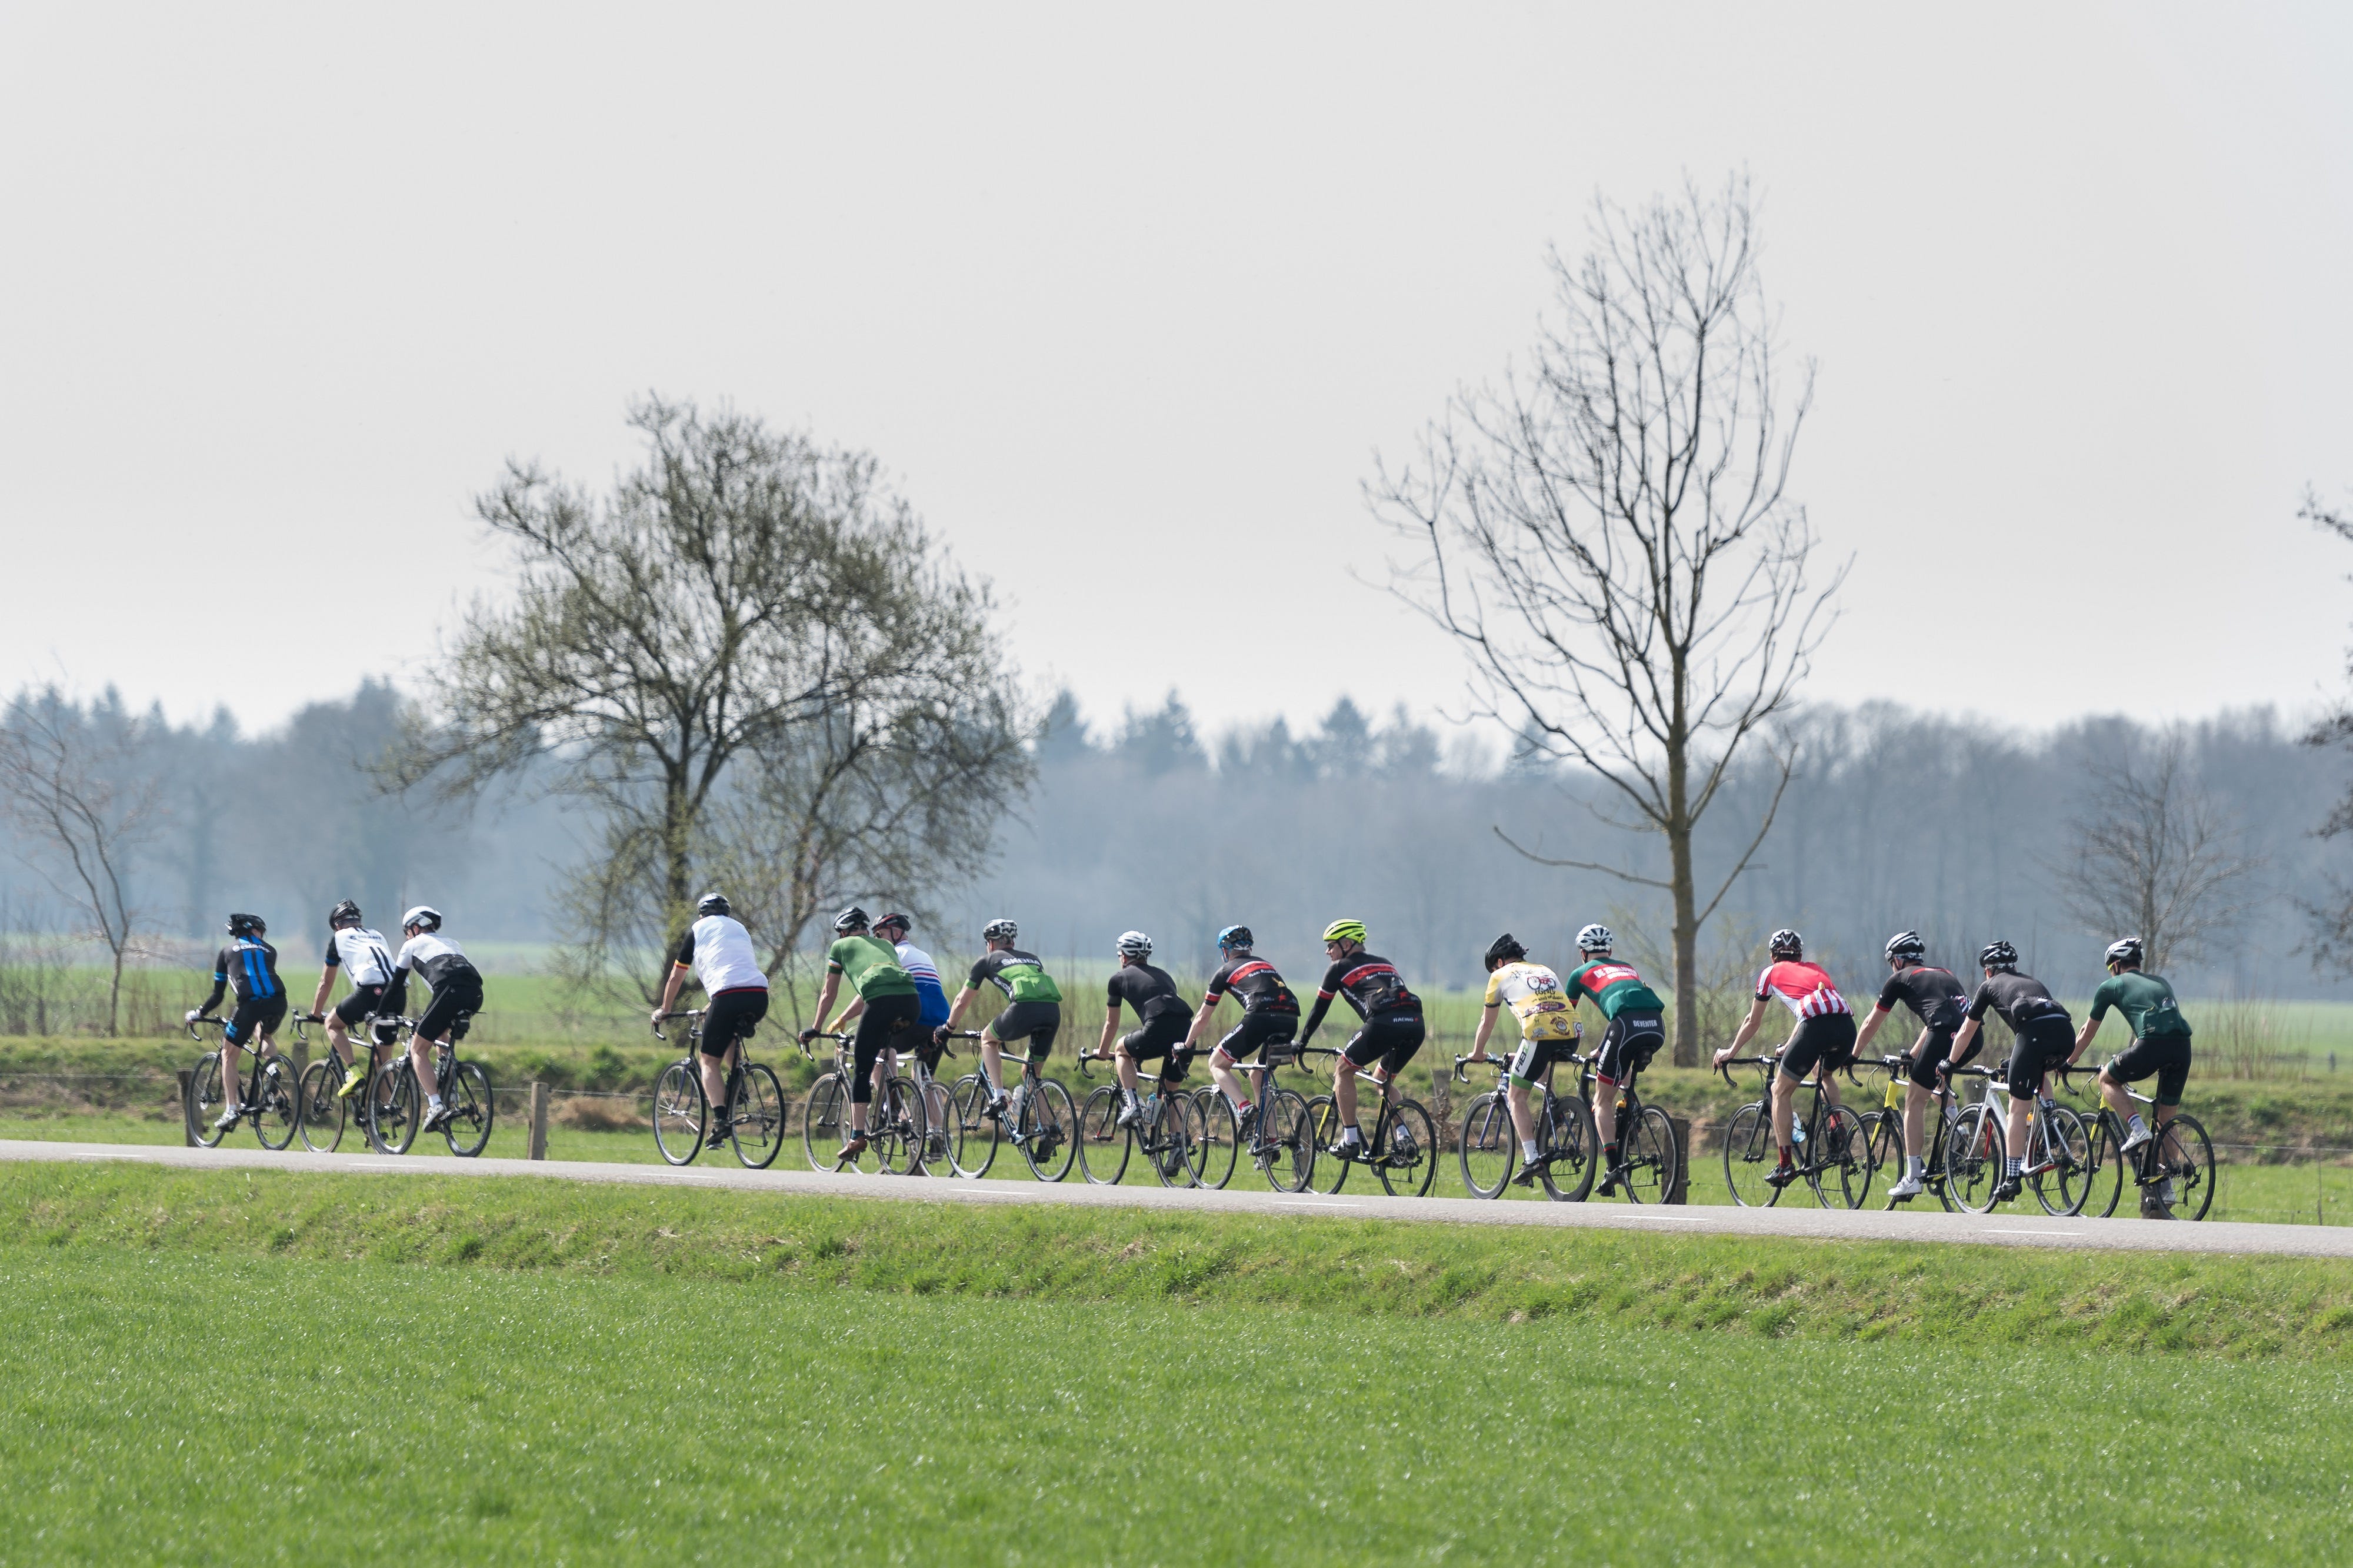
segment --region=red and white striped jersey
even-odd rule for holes
[[[1811,963],[1799,961],[1782,961],[1772,963],[1759,973],[1755,993],[1756,998],[1777,997],[1800,1019],[1852,1012],[1848,1005],[1825,971]]]

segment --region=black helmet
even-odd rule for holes
[[[333,905],[327,917],[331,931],[338,928],[347,921],[356,924],[362,921],[362,911],[356,902],[349,899],[345,899]]]
[[[1222,929],[1217,935],[1216,943],[1220,950],[1229,951],[1238,950],[1247,951],[1254,945],[1254,934],[1246,925],[1234,924]]]
[[[840,911],[834,919],[833,929],[837,935],[848,934],[857,930],[870,927],[870,919],[866,911],[860,906],[852,905]]]
[[[1803,957],[1803,942],[1801,935],[1795,930],[1784,928],[1772,932],[1768,945],[1770,955],[1777,960],[1796,960]]]
[[[1909,960],[1916,962],[1925,956],[1925,942],[1917,931],[1906,930],[1890,938],[1885,945],[1885,956],[1891,961]]]
[[[1484,955],[1485,968],[1491,972],[1503,963],[1525,958],[1526,950],[1510,932],[1504,932],[1493,942]]]
[[[2111,967],[2121,965],[2137,968],[2144,962],[2144,948],[2142,941],[2137,936],[2128,936],[2115,942],[2105,951],[2105,963]]]
[[[2012,943],[2005,940],[1998,940],[1982,948],[1978,956],[1978,967],[1997,970],[2014,969],[2019,960],[2018,952]]]
[[[732,913],[730,902],[723,895],[713,892],[704,895],[699,901],[696,908],[697,918],[715,915],[728,915]]]
[[[1008,918],[1000,917],[992,920],[984,927],[981,933],[985,942],[1002,941],[1009,943],[1017,940],[1018,934],[1017,922]]]
[[[895,926],[903,936],[912,931],[911,918],[902,912],[891,911],[873,921],[873,929],[878,932],[887,928]]]
[[[266,932],[266,921],[259,915],[234,911],[227,918],[227,930],[232,936],[260,935]]]

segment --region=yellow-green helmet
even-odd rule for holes
[[[1333,922],[1324,930],[1322,940],[1326,942],[1349,941],[1362,945],[1366,941],[1366,929],[1361,921],[1344,919]]]

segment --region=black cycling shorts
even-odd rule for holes
[[[1906,1063],[1906,1075],[1910,1082],[1926,1089],[1934,1090],[1939,1087],[1936,1065],[1948,1058],[1952,1047],[1954,1031],[1932,1029],[1926,1047],[1901,1058]],[[1981,1028],[1972,1038],[1968,1049],[1954,1066],[1963,1066],[1973,1060],[1983,1049],[1985,1037]]]
[[[1423,1016],[1414,1014],[1367,1018],[1343,1051],[1349,1064],[1361,1069],[1378,1060],[1384,1071],[1392,1078],[1411,1060],[1424,1044],[1425,1029]]]
[[[2049,1068],[2065,1061],[2074,1047],[2068,1019],[2063,1015],[2054,1015],[2031,1021],[2017,1036],[2002,1076],[2013,1097],[2031,1097],[2039,1092]]]
[[[1858,1026],[1851,1013],[1840,1012],[1801,1019],[1780,1057],[1778,1070],[1802,1081],[1819,1068],[1826,1075],[1852,1063]]]
[[[2153,1099],[2158,1106],[2179,1106],[2192,1063],[2192,1041],[2189,1035],[2161,1035],[2138,1037],[2107,1064],[2104,1074],[2117,1083],[2132,1083],[2155,1074],[2158,1079]]]
[[[1566,1060],[1577,1043],[1572,1036],[1556,1038],[1524,1038],[1509,1060],[1506,1071],[1508,1076],[1531,1085],[1539,1081],[1553,1064]]]
[[[1181,1045],[1189,1030],[1190,1017],[1183,1013],[1170,1012],[1145,1019],[1139,1027],[1121,1037],[1118,1047],[1137,1062],[1168,1056],[1172,1049]]]
[[[1609,1021],[1597,1057],[1595,1071],[1600,1080],[1616,1086],[1630,1083],[1647,1067],[1664,1042],[1662,1017],[1659,1012],[1623,1013]]]
[[[274,1031],[288,1012],[288,1002],[282,994],[272,997],[239,1001],[226,1027],[226,1040],[231,1043],[245,1044],[258,1033]]]
[[[987,1033],[1003,1047],[1027,1040],[1029,1060],[1040,1062],[1050,1056],[1060,1025],[1060,1007],[1058,1003],[1039,1001],[1011,1001],[987,1027]]]
[[[921,998],[911,993],[867,999],[853,1041],[853,1075],[850,1092],[854,1103],[865,1104],[871,1101],[873,1067],[884,1049],[912,1049],[920,1042],[901,1037],[920,1028]]]
[[[1230,1060],[1242,1061],[1257,1056],[1262,1048],[1291,1044],[1295,1038],[1300,1018],[1295,1012],[1263,1011],[1245,1014],[1235,1027],[1219,1040],[1216,1050]],[[1289,1059],[1287,1052],[1282,1057],[1272,1059]]]
[[[748,987],[723,991],[711,997],[705,1010],[700,1050],[704,1056],[723,1056],[737,1039],[749,1039],[755,1025],[765,1018],[770,996],[765,988]]]
[[[480,974],[470,970],[447,975],[417,1024],[416,1034],[429,1042],[438,1042],[446,1034],[461,1040],[467,1031],[467,1025],[459,1023],[459,1016],[478,1013],[483,1005],[483,989]]]
[[[357,986],[333,1007],[332,1012],[347,1029],[356,1028],[363,1018],[380,1011],[384,987],[380,984]]]

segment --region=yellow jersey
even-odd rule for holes
[[[1574,1031],[1573,1005],[1556,974],[1548,967],[1525,960],[1504,963],[1492,973],[1485,991],[1484,1005],[1491,1007],[1507,1004],[1518,1020],[1524,1039],[1555,1040],[1569,1038]]]

